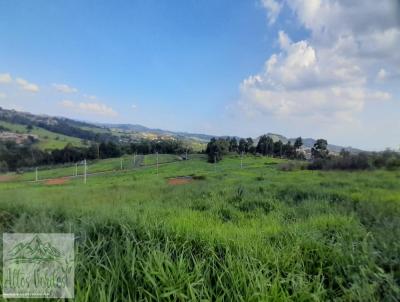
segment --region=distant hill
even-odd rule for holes
[[[211,138],[216,136],[209,135],[193,133],[181,132],[177,132],[159,129],[151,128],[136,124],[96,124],[96,125],[107,128],[115,130],[121,130],[126,132],[149,133],[158,135],[163,136],[170,136],[179,138],[183,138],[196,140],[204,142],[208,142]]]
[[[4,131],[11,131],[9,132],[32,134],[37,135],[39,140],[39,146],[43,149],[55,149],[62,148],[69,143],[78,146],[82,145],[84,141],[119,141],[118,137],[113,135],[110,131],[101,128],[93,124],[74,120],[62,117],[56,117],[45,115],[35,115],[30,113],[4,109],[0,107],[0,125]]]
[[[185,142],[195,150],[200,150],[204,149],[206,144],[211,138],[216,137],[211,135],[185,132],[177,132],[160,129],[149,128],[138,124],[114,124],[92,123],[74,120],[62,117],[57,117],[45,115],[35,115],[30,113],[4,109],[0,108],[0,132],[13,132],[21,134],[32,134],[38,137],[39,141],[39,146],[43,149],[49,149],[62,148],[68,143],[80,146],[86,141],[110,141],[126,143],[142,139],[159,140],[179,139]],[[332,152],[339,153],[343,148],[353,153],[357,153],[363,151],[350,147],[344,147],[332,144],[328,144],[328,149]],[[273,133],[266,134],[271,137],[275,142],[281,140],[284,144],[289,141],[294,142],[296,138],[288,138],[282,135]],[[303,138],[304,149],[311,148],[314,144],[316,140],[312,138]],[[33,126],[32,130],[28,131],[27,126]],[[254,139],[256,144],[259,138]]]

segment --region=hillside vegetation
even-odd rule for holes
[[[33,127],[32,130],[28,131],[25,125],[0,121],[0,126],[10,130],[11,132],[32,134],[37,135],[39,140],[37,144],[39,148],[43,150],[50,149],[60,149],[64,148],[67,144],[71,144],[74,146],[82,146],[81,139],[49,131],[40,127]]]

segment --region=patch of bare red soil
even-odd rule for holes
[[[194,180],[190,177],[178,177],[176,178],[172,178],[168,179],[168,184],[171,185],[181,185],[190,183]]]
[[[59,185],[64,184],[70,180],[67,178],[58,178],[56,179],[52,179],[45,181],[45,184],[48,185]]]
[[[13,175],[0,175],[0,182],[4,182],[11,181],[17,178],[17,176]]]

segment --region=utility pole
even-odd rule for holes
[[[120,158],[120,170],[124,169],[123,168],[123,160],[124,159]]]
[[[135,154],[134,152],[133,159],[133,168],[135,168],[136,152]]]
[[[35,173],[35,180],[37,183],[38,179],[38,169],[36,166]]]
[[[75,166],[75,176],[78,176],[78,163],[76,163]]]
[[[87,167],[86,158],[84,161],[84,184],[86,184],[87,180]]]
[[[185,159],[188,160],[188,149],[186,149],[186,155]]]
[[[243,150],[241,153],[241,170],[243,167]]]
[[[156,152],[156,160],[157,172],[157,176],[159,173],[159,163],[158,152]]]

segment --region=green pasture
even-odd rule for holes
[[[82,146],[81,139],[52,132],[42,128],[34,126],[32,130],[28,133],[38,135],[39,138],[38,147],[43,150],[50,149],[61,149],[65,147],[69,143],[75,146]],[[0,121],[0,125],[9,129],[13,132],[27,134],[28,132],[25,125],[9,123],[4,121]]]
[[[162,156],[165,163],[159,165],[158,176],[154,165],[154,155],[142,157],[143,164],[137,167],[120,169],[120,158],[94,162],[89,165],[89,171],[116,170],[109,173],[89,176],[85,185],[79,177],[60,185],[47,185],[42,182],[11,181],[0,183],[0,228],[2,232],[74,232],[76,236],[75,301],[398,301],[400,296],[400,171],[381,170],[357,172],[292,170],[282,171],[281,166],[286,160],[263,157],[244,156],[242,169],[239,156],[230,156],[216,164],[207,163],[204,155],[191,156],[189,160],[170,161],[171,156]],[[39,172],[44,175],[58,177],[67,171],[71,172],[72,166]],[[181,185],[170,185],[170,178],[192,176],[192,182]],[[32,178],[31,172],[20,176],[19,180]],[[124,158],[124,164],[132,161],[132,156]]]

